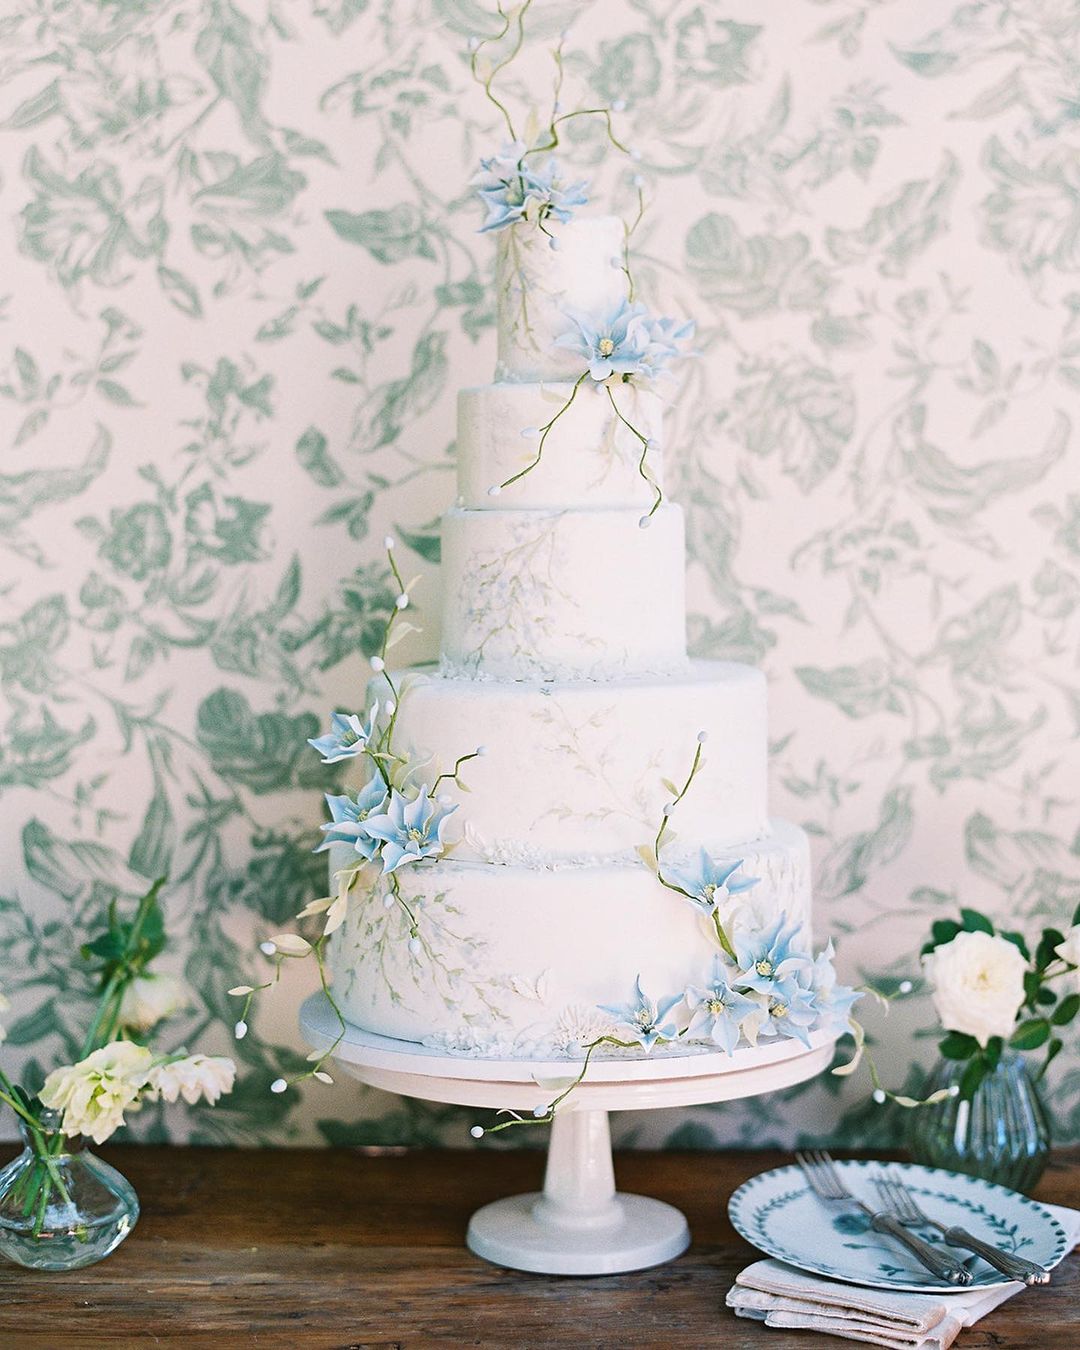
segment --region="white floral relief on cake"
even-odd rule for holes
[[[441,890],[429,896],[410,894],[409,903],[418,920],[420,951],[411,951],[409,941],[410,921],[401,906],[384,907],[382,885],[353,895],[341,950],[347,954],[345,984],[340,996],[348,1003],[356,997],[358,985],[384,989],[392,1005],[417,1013],[439,1007],[467,1022],[496,1023],[506,1019],[506,997],[513,992],[509,976],[484,971],[486,942],[459,929],[465,915]]]
[[[599,740],[605,728],[616,721],[616,711],[612,704],[595,710],[582,722],[575,722],[557,697],[549,695],[533,715],[532,720],[549,728],[548,748],[563,759],[567,771],[588,781],[592,789],[591,806],[583,813],[576,813],[578,818],[594,822],[620,816],[640,825],[646,833],[652,823],[655,811],[648,801],[646,783],[655,780],[660,756],[656,751],[642,764],[640,775],[634,783],[611,774],[612,766],[626,760],[625,747],[620,740]],[[567,819],[572,813],[565,804],[555,803],[537,819]]]
[[[506,231],[500,240],[497,258],[497,303],[501,326],[500,336],[508,349],[542,354],[530,317],[529,302],[530,292],[535,293],[539,283],[535,270],[527,269],[525,260],[532,246],[523,242],[520,231],[512,228]],[[497,367],[496,378],[500,378],[503,372]]]
[[[505,550],[472,551],[467,557],[463,572],[463,583],[469,587],[470,597],[462,613],[464,665],[471,673],[481,669],[487,649],[494,644],[501,660],[513,660],[522,675],[552,676],[552,665],[537,654],[553,636],[555,616],[565,606],[577,611],[580,607],[577,600],[557,582],[559,514],[525,515],[507,526],[512,541]],[[571,639],[583,647],[602,646],[598,639],[585,633],[568,633],[564,630],[554,636]]]

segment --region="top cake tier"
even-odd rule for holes
[[[549,222],[550,240],[541,230],[512,228],[499,232],[497,260],[498,354],[497,381],[542,381],[579,376],[583,367],[582,356],[554,345],[568,329],[567,309],[602,315],[612,312],[627,298],[628,284],[623,269],[624,223],[617,217],[574,218],[567,223]]]

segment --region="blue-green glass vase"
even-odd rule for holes
[[[1034,1189],[1047,1164],[1050,1145],[1050,1129],[1046,1110],[1024,1055],[1006,1052],[995,1071],[983,1080],[969,1103],[953,1096],[935,1105],[912,1110],[908,1124],[908,1146],[915,1162],[976,1176],[1028,1194]],[[944,1059],[930,1076],[924,1094],[958,1085],[967,1064]]]

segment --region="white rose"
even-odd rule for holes
[[[994,1036],[1009,1037],[1014,1029],[1017,1013],[1024,1000],[1023,978],[1028,964],[1014,944],[1001,937],[982,932],[964,931],[947,944],[939,946],[925,958],[926,973],[933,983],[934,1004],[945,1029],[972,1035],[982,1047]]]
[[[119,1010],[119,1023],[121,1027],[139,1033],[149,1032],[162,1020],[188,1004],[188,991],[182,981],[170,975],[145,974],[135,978],[125,987]]]
[[[6,1012],[10,1007],[10,1002],[0,991],[0,1013]],[[0,1022],[0,1043],[3,1042],[6,1036],[6,1028]]]
[[[232,1060],[225,1057],[210,1057],[197,1054],[154,1066],[149,1075],[149,1086],[168,1102],[175,1102],[180,1096],[191,1106],[203,1098],[211,1105],[215,1104],[222,1094],[231,1091],[235,1080],[236,1068]]]
[[[131,1042],[112,1042],[74,1065],[58,1068],[49,1074],[40,1095],[41,1103],[50,1108],[63,1111],[62,1129],[67,1135],[84,1134],[100,1145],[124,1123],[124,1110],[137,1108],[140,1094],[146,1086],[148,1073],[153,1063],[152,1051]]]
[[[1080,924],[1071,926],[1064,941],[1055,948],[1055,954],[1064,961],[1072,965],[1080,967]],[[1073,978],[1077,989],[1080,992],[1080,968],[1073,974]]]

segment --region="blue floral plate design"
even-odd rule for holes
[[[898,1291],[956,1293],[966,1290],[940,1282],[898,1244],[874,1232],[863,1214],[820,1202],[811,1192],[798,1166],[792,1165],[755,1176],[735,1191],[727,1205],[731,1222],[740,1235],[763,1252],[805,1272],[868,1287]],[[872,1206],[878,1198],[872,1180],[887,1168],[898,1173],[927,1216],[960,1227],[1008,1252],[1019,1254],[1050,1269],[1058,1264],[1070,1249],[1065,1229],[1044,1206],[1014,1191],[978,1178],[914,1164],[882,1163],[872,1160],[837,1160],[846,1188]],[[974,1278],[967,1290],[1002,1287],[1010,1281],[972,1254],[965,1261]],[[925,1228],[917,1232],[931,1242],[943,1242],[941,1235]],[[950,1252],[963,1258],[961,1250],[949,1248]]]

